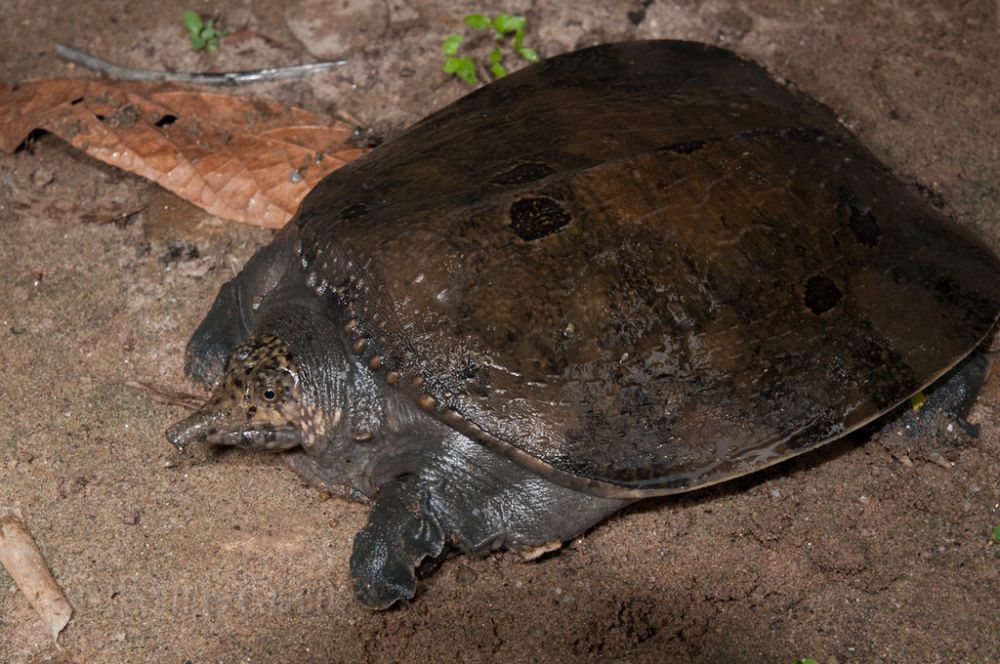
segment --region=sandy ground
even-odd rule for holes
[[[50,136],[0,163],[0,505],[19,505],[76,612],[58,651],[10,578],[0,571],[0,662],[264,662],[519,661],[789,662],[807,656],[822,662],[992,662],[1000,658],[1000,547],[990,543],[990,527],[1000,522],[1000,416],[997,378],[988,384],[971,418],[983,426],[978,439],[947,432],[910,437],[897,425],[879,435],[857,436],[755,476],[685,497],[648,501],[608,521],[556,554],[530,564],[511,554],[449,559],[424,579],[414,604],[377,614],[355,603],[347,570],[352,536],[365,520],[365,509],[307,487],[276,458],[237,452],[181,456],[166,443],[161,431],[182,413],[124,385],[134,379],[191,391],[182,373],[183,347],[216,290],[270,233],[225,223],[184,207],[152,185],[94,162]],[[607,2],[598,10],[553,0],[513,0],[501,8],[529,16],[529,43],[546,56],[597,42],[670,36],[726,45],[756,59],[826,102],[894,170],[1000,249],[1000,39],[996,6],[990,0],[741,0]],[[251,91],[354,119],[377,137],[388,135],[467,91],[440,73],[439,43],[474,3],[400,0],[279,3],[275,0],[51,3],[5,0],[0,21],[0,80],[87,74],[54,58],[54,43],[67,41],[123,64],[156,68],[241,69],[346,55],[349,63],[333,74],[251,87]],[[266,36],[228,45],[216,57],[191,53],[178,18],[188,5]]]

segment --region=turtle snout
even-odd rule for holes
[[[178,450],[183,451],[186,445],[193,442],[202,442],[206,440],[211,431],[213,423],[220,417],[218,413],[201,410],[172,425],[165,432],[167,440]]]

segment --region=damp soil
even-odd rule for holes
[[[197,390],[182,374],[184,344],[220,287],[271,233],[210,218],[143,181],[100,164],[47,135],[0,163],[0,505],[18,505],[76,612],[57,649],[11,579],[0,570],[0,662],[307,662],[484,661],[785,662],[808,656],[824,664],[855,662],[990,662],[1000,654],[1000,546],[990,542],[990,529],[1000,522],[1000,385],[995,371],[971,414],[978,436],[948,420],[914,428],[899,420],[745,479],[692,494],[638,504],[553,553],[530,563],[511,553],[447,559],[423,577],[414,603],[378,614],[362,608],[352,596],[348,565],[353,533],[363,525],[367,509],[307,487],[276,458],[233,451],[180,455],[166,443],[162,430],[184,413],[131,386],[137,380],[180,391]],[[529,16],[528,42],[545,56],[606,41],[661,37],[692,39],[731,47],[829,104],[882,160],[937,205],[1000,248],[1000,23],[992,0],[665,1],[584,3],[512,0],[502,8]],[[441,73],[440,42],[477,3],[436,0],[179,2],[35,2],[7,0],[0,18],[0,80],[90,75],[55,58],[54,44],[66,41],[123,65],[184,70],[248,69],[336,56],[347,60],[335,73],[250,87],[246,90],[349,119],[374,143],[468,91]],[[246,32],[213,56],[191,52],[178,17],[190,5]]]

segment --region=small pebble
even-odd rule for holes
[[[952,470],[953,464],[946,459],[939,453],[934,453],[929,456],[929,458],[932,462],[941,467],[947,469]]]
[[[468,585],[474,582],[477,577],[476,573],[468,567],[460,567],[456,573],[456,580],[463,585]]]
[[[34,185],[39,188],[43,188],[52,183],[55,178],[54,174],[48,169],[41,168],[33,171],[31,178]]]

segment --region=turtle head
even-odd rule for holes
[[[253,335],[236,348],[229,357],[224,375],[203,407],[186,419],[171,426],[166,433],[168,440],[179,449],[194,441],[237,446],[254,450],[275,451],[289,449],[303,444],[302,414],[302,389],[296,364],[288,345],[274,334]]]

